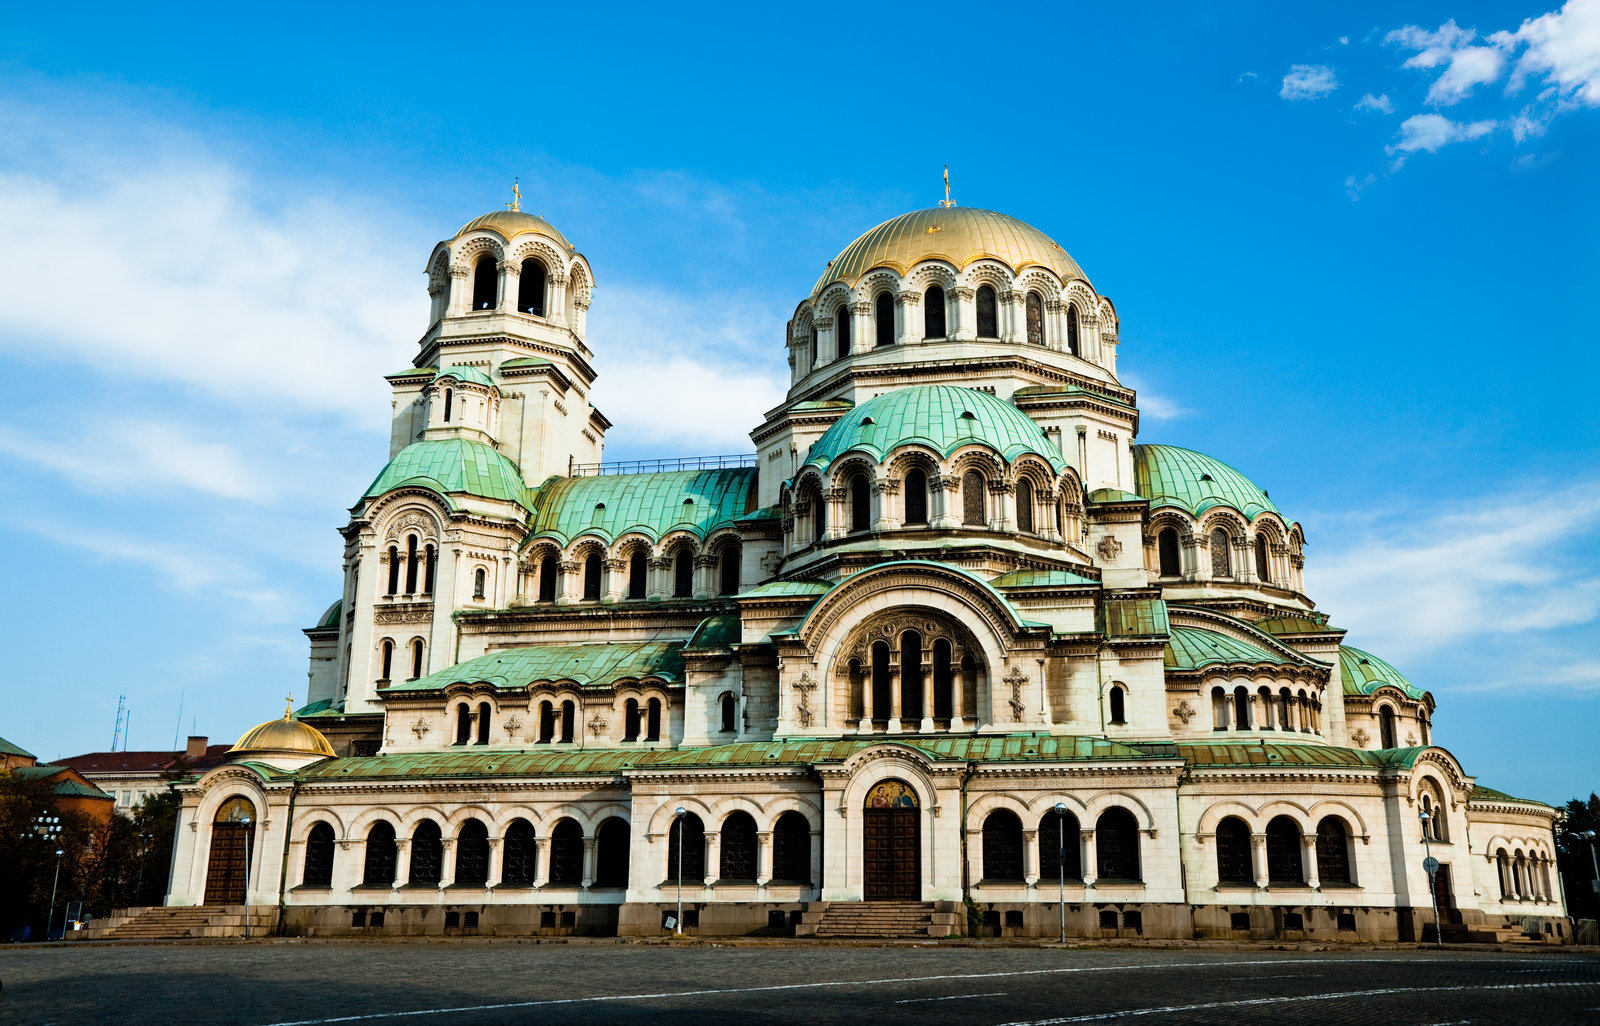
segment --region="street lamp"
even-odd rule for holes
[[[244,830],[244,938],[249,940],[250,916],[250,910],[248,889],[250,872],[251,837],[250,832],[251,820],[250,816],[244,816],[239,821]]]
[[[148,832],[141,832],[139,835],[140,847],[138,876],[136,885],[135,904],[142,905],[143,895],[143,877],[150,844],[153,839],[153,834]]]
[[[1437,947],[1442,947],[1442,929],[1439,917],[1435,876],[1439,865],[1431,855],[1430,834],[1430,813],[1425,809],[1419,813],[1425,847],[1424,868],[1429,880]]]
[[[1059,879],[1058,888],[1059,933],[1058,942],[1065,943],[1064,896],[1064,877],[1065,854],[1064,823],[1068,808],[1066,804],[1058,802],[1055,806],[1055,812],[1058,818],[1058,863]]]
[[[1577,836],[1587,839],[1591,852],[1591,860],[1594,871],[1594,879],[1592,883],[1592,888],[1596,894],[1600,896],[1600,860],[1596,854],[1596,830],[1581,831]]]
[[[58,839],[62,829],[59,816],[44,812],[35,816],[31,823],[34,835],[49,844],[54,844]],[[53,911],[58,883],[61,856],[65,853],[58,848],[55,852],[56,861],[49,914],[47,921],[46,940],[50,940],[53,932]]]
[[[684,828],[687,811],[684,807],[677,807],[674,813],[678,834],[679,845],[676,876],[677,880],[677,914],[675,922],[675,933],[681,936],[683,924],[683,902],[682,898],[684,839]]]
[[[64,853],[63,849],[57,849],[54,853],[56,857],[56,864],[52,888],[52,894],[47,922],[47,940],[52,939],[53,927],[53,913],[59,879],[59,873],[61,862],[61,858]],[[63,923],[63,937],[65,924]]]

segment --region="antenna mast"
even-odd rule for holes
[[[118,750],[119,741],[125,744],[123,740],[123,723],[125,710],[126,692],[119,695],[113,739],[110,750],[114,752]]]

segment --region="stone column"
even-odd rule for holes
[[[1080,857],[1084,886],[1092,888],[1097,880],[1097,850],[1094,828],[1080,828],[1081,846]]]
[[[874,523],[874,530],[880,531],[900,529],[902,520],[895,514],[903,511],[903,507],[897,508],[897,499],[899,491],[899,482],[880,477],[873,481],[871,488],[877,507],[877,517]]]
[[[549,884],[550,840],[549,836],[536,836],[534,840],[535,848],[535,873],[534,886],[541,889]]]
[[[1002,341],[1017,344],[1026,340],[1025,319],[1021,306],[1024,299],[1024,293],[1013,290],[1006,290],[998,295],[998,304],[1002,319],[1001,332]]]
[[[849,532],[849,522],[847,504],[849,489],[845,487],[836,487],[823,491],[822,500],[827,503],[826,524],[826,537],[830,539],[839,539]]]
[[[968,287],[955,287],[948,290],[948,295],[955,300],[950,306],[951,323],[947,325],[947,335],[951,340],[968,341],[975,339],[975,289]]]
[[[1064,305],[1060,299],[1046,299],[1044,320],[1045,326],[1045,337],[1047,348],[1059,351],[1066,351]]]
[[[499,311],[503,313],[516,312],[520,280],[520,263],[509,261],[501,261],[498,265],[500,284]]]
[[[813,365],[811,369],[817,369],[834,360],[837,347],[834,326],[834,321],[830,318],[821,318],[814,322],[817,332],[816,350],[813,354]]]
[[[868,300],[859,300],[852,305],[853,316],[852,321],[852,353],[866,353],[874,347],[876,337],[872,320],[873,303]]]
[[[395,875],[391,887],[396,890],[408,881],[411,874],[409,838],[396,837],[396,856]]]
[[[585,836],[584,841],[584,847],[582,877],[581,887],[586,890],[592,887],[596,878],[597,862],[597,836]]]
[[[558,562],[558,589],[555,602],[559,605],[571,604],[582,599],[582,583],[581,579],[582,565],[578,560],[563,559]]]
[[[1038,830],[1034,829],[1025,829],[1023,833],[1024,847],[1024,870],[1025,882],[1031,887],[1035,886],[1040,880],[1040,854]]]
[[[694,557],[694,571],[693,594],[696,599],[705,599],[716,593],[717,588],[716,574],[720,558],[715,554],[702,553]]]
[[[820,894],[820,882],[822,878],[823,857],[822,834],[814,829],[811,834],[811,879],[812,889]]]
[[[472,270],[464,265],[456,264],[449,267],[449,295],[447,305],[447,315],[454,317],[465,315],[470,301],[470,287],[468,283]]]
[[[1266,835],[1252,832],[1251,839],[1252,867],[1254,872],[1256,886],[1262,890],[1266,890],[1269,883],[1268,863],[1266,856]]]
[[[628,560],[621,558],[605,558],[604,563],[606,574],[602,596],[602,601],[606,603],[615,603],[621,599],[626,588],[627,580]]]
[[[363,882],[365,867],[365,840],[357,838],[340,841],[336,850],[333,884],[333,892],[347,894]]]
[[[961,666],[962,652],[952,645],[950,670],[951,678],[951,709],[952,715],[950,727],[951,732],[959,732],[965,728],[964,681]]]
[[[1302,865],[1306,882],[1314,890],[1320,890],[1320,879],[1316,848],[1316,834],[1303,834],[1301,838],[1302,852]]]
[[[929,488],[931,504],[930,529],[957,529],[960,525],[960,517],[951,512],[951,496],[958,493],[960,488],[960,476],[947,477],[935,474],[929,477]]]
[[[441,839],[442,849],[441,876],[438,886],[440,891],[454,884],[456,865],[456,854],[454,845],[455,837],[446,836]]]
[[[1008,481],[990,482],[989,490],[993,498],[993,519],[990,526],[993,531],[1016,532],[1016,520],[1014,510],[1014,485]]]
[[[582,339],[586,334],[586,315],[591,303],[591,296],[586,293],[574,297],[574,318],[573,331]]]
[[[716,883],[720,868],[720,831],[706,831],[704,835],[705,841],[705,866],[704,887],[711,888]]]
[[[890,683],[891,707],[887,725],[887,732],[894,733],[902,730],[903,704],[902,684],[903,676],[898,660],[899,652],[892,650],[889,669]]]
[[[664,598],[672,591],[670,587],[673,561],[670,557],[660,557],[648,559],[647,597],[651,600],[659,600]]]
[[[552,273],[548,281],[549,294],[546,309],[546,320],[554,326],[566,327],[565,303],[567,290],[570,280],[567,276]]]
[[[485,888],[491,891],[500,885],[503,866],[502,860],[499,856],[502,838],[498,837],[492,837],[487,840],[489,846],[487,872]]]
[[[922,339],[922,326],[918,313],[921,296],[913,292],[896,293],[895,302],[900,318],[900,330],[897,344],[904,345],[914,344]]]
[[[756,882],[758,887],[765,888],[772,878],[773,867],[772,866],[773,836],[771,831],[759,831],[758,836],[758,845],[756,853]]]

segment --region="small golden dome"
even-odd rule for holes
[[[877,267],[888,267],[903,275],[923,260],[935,259],[950,262],[958,271],[977,260],[987,258],[1000,261],[1018,273],[1031,266],[1044,266],[1062,279],[1087,279],[1083,271],[1064,249],[1038,229],[1002,213],[977,208],[950,206],[914,211],[886,221],[858,237],[831,262],[813,289],[813,298],[838,280],[852,287],[865,273]]]
[[[227,754],[231,756],[242,755],[268,756],[273,755],[308,756],[333,758],[336,754],[330,743],[319,731],[307,724],[293,719],[290,710],[286,708],[283,718],[263,723],[248,731]]]
[[[481,216],[470,221],[457,232],[454,238],[459,238],[472,231],[487,230],[496,233],[508,242],[523,234],[539,234],[558,242],[562,249],[570,253],[573,248],[563,234],[542,218],[522,210],[499,210]]]

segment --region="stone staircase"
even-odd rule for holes
[[[945,937],[959,934],[959,904],[952,902],[899,902],[837,901],[811,903],[803,912],[797,934],[813,934],[819,938],[913,938]]]
[[[202,905],[198,906],[163,906],[123,909],[73,935],[73,940],[173,940],[199,938],[243,937],[245,912],[242,906]],[[250,914],[251,936],[265,936],[273,925],[272,910],[255,907]]]

